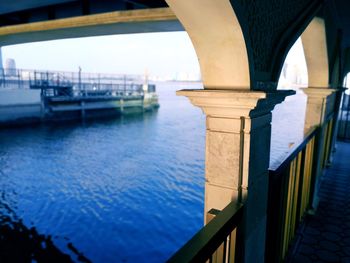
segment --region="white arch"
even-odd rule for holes
[[[185,28],[191,39],[198,57],[201,70],[204,87],[208,89],[250,89],[250,81],[248,57],[245,42],[241,28],[232,6],[228,0],[220,0],[216,1],[210,0],[188,0],[184,1],[174,0],[165,0],[168,4]]]
[[[321,18],[315,17],[310,23],[301,36],[304,50],[307,67],[308,75],[308,87],[325,88],[329,88],[329,67],[327,50],[326,33],[324,20]]]

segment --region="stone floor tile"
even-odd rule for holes
[[[320,261],[321,260],[326,262],[339,263],[340,261],[340,257],[335,253],[330,252],[326,250],[318,250],[320,251],[316,251],[316,253]]]
[[[337,233],[329,232],[323,232],[322,235],[323,238],[333,242],[336,242],[341,240],[341,236]]]
[[[340,263],[350,263],[350,257],[345,257],[341,258],[341,259]]]
[[[301,252],[301,254],[307,255],[312,254],[316,251],[313,247],[312,245],[302,243],[299,247],[299,248]]]
[[[298,254],[295,258],[295,262],[304,263],[313,263],[314,261],[310,258],[304,255]]]
[[[305,233],[308,235],[317,236],[321,234],[321,231],[318,229],[311,227],[307,227],[309,228],[305,229]]]
[[[302,242],[303,244],[312,245],[318,244],[319,240],[317,237],[309,235],[307,235],[302,238]]]
[[[346,237],[342,239],[342,242],[346,245],[344,246],[348,246],[350,249],[350,236],[347,235]]]
[[[343,254],[348,257],[350,258],[350,246],[345,247],[347,246],[345,246],[342,250]]]
[[[334,225],[325,225],[325,231],[339,234],[343,232],[342,228],[340,227],[342,226]]]
[[[331,242],[327,240],[321,240],[319,243],[319,244],[322,250],[323,249],[333,252],[336,252],[340,250],[340,246],[335,242]]]
[[[309,256],[310,259],[311,257],[312,262],[316,262],[319,261],[319,260],[316,254],[307,255]],[[295,262],[297,262],[296,260]]]

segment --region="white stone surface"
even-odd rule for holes
[[[315,17],[308,26],[305,30],[301,36],[303,45],[306,62],[307,66],[308,76],[308,85],[314,87],[318,87],[323,88],[328,87],[329,79],[329,72],[328,74],[329,66],[327,48],[326,32],[324,19],[317,17]]]
[[[33,104],[41,104],[41,101],[40,90],[26,89],[0,89],[0,106],[11,106]]]
[[[10,106],[0,107],[0,123],[3,124],[9,124],[23,122],[33,122],[34,119],[38,121],[41,117],[41,105],[37,104],[39,105],[32,105],[14,106],[16,105]]]
[[[202,78],[205,88],[216,89],[250,89],[250,76],[247,50],[245,41],[240,24],[232,7],[229,1],[197,0],[186,1],[170,0],[165,0],[176,15],[186,30],[190,37],[197,54],[201,70]]]
[[[20,89],[0,89],[0,123],[4,124],[25,122],[29,121],[33,121],[34,119],[39,120],[42,114],[41,111],[41,101],[40,90]]]
[[[309,87],[302,90],[307,96],[307,103],[305,123],[305,133],[308,133],[311,128],[318,126],[323,124],[327,116],[331,112],[333,112],[335,92],[335,89],[325,88],[321,88]]]

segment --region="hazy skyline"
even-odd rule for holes
[[[9,46],[4,46],[2,49],[3,63],[9,58],[15,59],[17,68],[26,69],[48,70],[71,71],[78,71],[80,66],[83,72],[100,73],[125,74],[143,74],[147,71],[151,76],[169,79],[196,79],[200,78],[200,71],[197,57],[191,41],[186,32],[170,32],[166,33],[148,33],[102,36],[47,41],[21,44]],[[286,59],[286,63],[290,66],[297,66],[300,73],[300,69],[304,80],[307,70],[301,40],[299,39],[291,49]]]
[[[186,32],[171,32],[169,33],[149,33],[117,35],[57,40],[22,44],[2,47],[3,63],[8,58],[15,59],[17,68],[27,69],[50,70],[77,71],[80,65],[83,72],[93,72],[124,74],[144,74],[146,70],[153,76],[159,76],[176,77],[177,74],[186,74],[199,76],[200,71],[197,57],[191,42]]]

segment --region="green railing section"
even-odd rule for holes
[[[232,202],[220,212],[203,228],[175,254],[167,261],[170,263],[199,262],[207,262],[205,261],[214,262],[219,257],[221,257],[222,262],[241,262],[239,250],[237,238],[243,215],[243,205]]]
[[[295,148],[278,167],[272,167],[269,171],[269,190],[267,218],[266,260],[268,263],[280,262],[284,261],[286,257],[298,227],[312,204],[316,181],[317,173],[320,175],[329,162],[331,151],[331,144],[334,126],[334,120],[330,116],[322,126],[313,129],[306,135],[302,143]]]
[[[317,135],[320,129],[318,128],[311,131],[301,144],[293,150],[293,152],[277,167],[269,169],[269,190],[267,220],[266,262],[279,262],[283,261],[288,251],[288,248],[296,232],[298,226],[312,201],[312,196],[315,172],[314,165]]]

